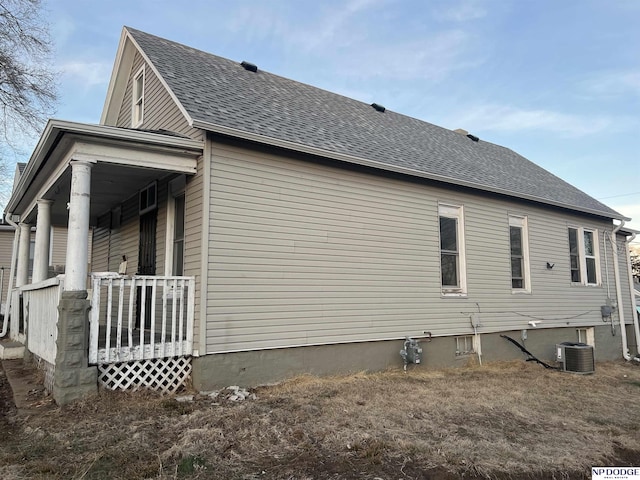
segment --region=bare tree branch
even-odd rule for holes
[[[55,73],[49,67],[51,46],[47,23],[42,18],[40,0],[0,0],[0,130],[10,145],[12,133],[21,132],[27,129],[35,133],[40,130],[47,117],[51,113],[56,97]]]
[[[9,175],[9,158],[18,154],[20,144],[25,138],[39,133],[48,117],[52,114],[56,98],[55,73],[50,67],[51,43],[47,23],[43,15],[41,0],[0,0],[0,172],[5,180]],[[7,180],[0,183],[0,201],[7,196]]]

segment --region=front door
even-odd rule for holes
[[[157,211],[155,209],[140,216],[139,221],[140,227],[139,236],[138,275],[155,275],[156,271],[156,238],[157,216]],[[150,328],[152,303],[152,287],[148,286],[145,290],[145,317],[144,328]],[[141,321],[140,321],[142,310],[142,287],[138,286],[136,293],[136,328],[140,327]]]

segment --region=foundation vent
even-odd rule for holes
[[[561,370],[568,372],[582,374],[591,374],[595,372],[595,359],[593,346],[582,343],[563,342],[563,343],[556,345],[557,361],[561,363]]]

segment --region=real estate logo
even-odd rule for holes
[[[640,467],[601,467],[592,467],[592,480],[640,480]]]

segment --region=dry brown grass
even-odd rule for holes
[[[255,389],[258,400],[237,403],[200,398],[189,405],[148,393],[120,394],[103,391],[99,398],[61,409],[53,408],[0,426],[9,432],[0,439],[0,478],[73,478],[77,479],[126,478],[314,479],[321,478],[444,479],[463,478],[590,478],[590,465],[640,463],[640,366],[620,363],[599,364],[596,374],[584,376],[548,371],[532,363],[514,362],[431,372],[422,367],[406,374],[396,371],[329,378],[301,377],[277,385]]]

